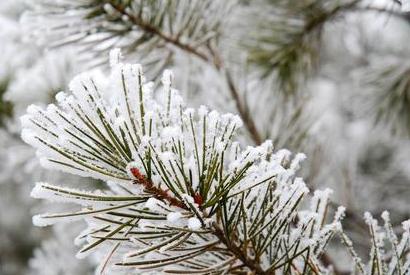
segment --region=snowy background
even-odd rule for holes
[[[369,246],[366,229],[358,222],[366,209],[376,216],[389,209],[394,225],[410,217],[410,18],[402,13],[398,4],[390,1],[372,2],[373,11],[355,11],[336,18],[321,28],[316,69],[298,89],[296,99],[278,94],[274,78],[261,78],[252,64],[244,69],[247,51],[243,50],[238,40],[243,41],[253,17],[260,7],[256,4],[249,7],[242,3],[231,6],[226,29],[222,30],[223,55],[235,68],[234,81],[243,88],[241,96],[246,99],[248,108],[263,138],[273,139],[276,148],[286,148],[307,153],[308,158],[304,165],[304,176],[311,189],[328,187],[334,190],[332,198],[334,205],[345,205],[348,210],[345,227],[351,232],[351,236],[364,251]],[[30,104],[44,105],[54,102],[54,94],[67,88],[68,82],[78,73],[90,68],[103,71],[109,45],[100,45],[104,50],[89,48],[79,54],[76,43],[68,43],[58,47],[50,47],[52,36],[47,20],[38,20],[34,11],[40,7],[22,0],[1,0],[0,8],[0,274],[88,274],[93,272],[94,262],[90,259],[79,260],[74,257],[77,249],[73,243],[74,236],[85,226],[80,223],[67,227],[35,228],[32,223],[32,216],[55,207],[29,197],[36,181],[48,181],[68,186],[80,186],[84,189],[103,188],[100,182],[46,170],[41,167],[32,148],[21,141],[19,118]],[[219,73],[176,49],[173,53],[173,62],[156,65],[149,70],[148,77],[153,77],[162,66],[172,69],[177,77],[175,85],[194,106],[204,104],[221,111],[238,112]],[[148,59],[145,48],[124,56],[127,61],[151,64],[153,60],[166,58],[165,50],[154,49]],[[399,15],[376,11],[387,7]],[[266,16],[274,23],[276,15],[266,11]],[[249,142],[252,138],[244,133],[242,139]],[[337,245],[332,253],[338,255]],[[259,49],[254,47],[253,54]]]

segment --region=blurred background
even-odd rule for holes
[[[54,102],[54,95],[61,90],[68,90],[68,84],[73,76],[85,70],[106,70],[109,50],[118,47],[122,49],[125,61],[143,63],[149,80],[156,79],[165,67],[172,69],[176,77],[175,87],[183,93],[190,105],[204,104],[219,111],[238,113],[245,123],[240,138],[244,143],[257,144],[266,139],[272,139],[276,148],[287,148],[294,152],[305,152],[308,158],[304,165],[304,177],[312,190],[329,187],[334,190],[332,206],[343,205],[348,208],[344,225],[360,252],[366,255],[369,246],[366,227],[362,220],[363,212],[367,210],[378,217],[385,209],[390,211],[394,225],[399,226],[401,221],[410,218],[410,16],[406,9],[410,3],[394,0],[367,1],[349,0],[163,1],[101,0],[1,0],[0,8],[0,274],[92,274],[94,266],[93,259],[79,260],[75,258],[76,248],[72,241],[82,228],[82,224],[44,228],[33,227],[31,218],[33,214],[50,211],[51,206],[29,197],[35,182],[42,181],[80,187],[84,189],[103,188],[102,183],[43,169],[36,158],[34,150],[21,141],[19,118],[30,104],[46,105]],[[346,256],[335,243],[330,253],[342,260]],[[137,12],[131,17],[124,8],[131,4]],[[336,261],[342,271],[344,260]]]

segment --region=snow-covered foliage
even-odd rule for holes
[[[23,22],[28,34],[39,44],[51,46],[71,45],[79,55],[93,66],[98,65],[107,65],[108,52],[115,47],[121,47],[128,57],[138,61],[146,67],[150,67],[148,72],[158,74],[166,66],[176,53],[176,48],[165,46],[157,36],[147,35],[147,30],[153,30],[161,37],[173,37],[169,40],[181,40],[187,48],[207,50],[209,44],[221,37],[221,29],[225,27],[224,22],[230,19],[228,15],[236,0],[217,1],[209,0],[128,1],[60,0],[40,0],[27,3],[31,8],[22,18]],[[86,18],[89,24],[85,24],[76,18]]]
[[[410,260],[408,251],[410,248],[410,220],[403,222],[402,227],[403,231],[401,239],[398,238],[392,226],[389,213],[386,211],[382,213],[382,218],[384,221],[384,227],[381,227],[376,219],[374,219],[370,213],[366,211],[364,219],[369,228],[369,232],[371,237],[371,248],[368,263],[364,265],[363,261],[353,247],[352,241],[341,231],[341,239],[348,249],[353,259],[354,263],[353,269],[355,274],[407,274],[410,270]]]
[[[87,74],[78,75],[70,84],[71,94],[61,93],[57,95],[58,106],[51,104],[45,109],[30,105],[27,116],[22,117],[24,140],[38,149],[38,153],[46,167],[105,180],[110,187],[109,191],[87,192],[39,182],[32,192],[32,196],[59,202],[76,202],[84,207],[79,212],[42,214],[34,217],[34,224],[45,226],[60,221],[86,219],[89,227],[76,239],[84,244],[78,255],[82,256],[108,245],[107,259],[101,262],[101,269],[113,265],[149,270],[159,269],[170,272],[193,272],[197,273],[247,271],[269,272],[290,270],[295,274],[304,270],[325,272],[318,257],[338,227],[344,209],[339,210],[333,222],[326,225],[325,220],[329,192],[315,192],[310,210],[301,208],[301,203],[308,192],[303,180],[295,175],[305,156],[297,153],[292,159],[290,151],[280,150],[274,153],[271,142],[267,141],[259,146],[242,148],[233,138],[242,123],[238,116],[210,111],[203,106],[197,110],[186,108],[178,92],[171,87],[172,74],[165,70],[162,81],[164,87],[158,91],[152,89],[153,84],[145,81],[141,65],[113,64],[111,76],[107,80]]]

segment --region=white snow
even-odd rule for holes
[[[188,228],[192,230],[197,230],[201,228],[201,223],[199,219],[194,217],[193,218],[189,218],[188,221]]]
[[[171,212],[167,214],[167,221],[169,221],[171,223],[175,223],[182,218],[182,214],[179,212]]]

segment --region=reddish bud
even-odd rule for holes
[[[141,173],[138,168],[132,167],[134,168],[130,168],[130,171],[135,178],[139,180],[143,179],[144,178],[142,174]]]
[[[203,200],[202,196],[198,193],[197,192],[194,196],[194,202],[200,206],[202,205],[203,201]]]

